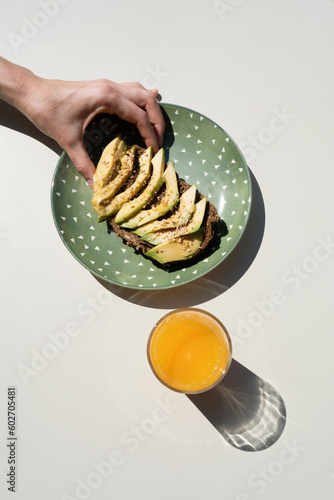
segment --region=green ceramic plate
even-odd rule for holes
[[[84,179],[78,174],[66,153],[62,154],[56,167],[52,184],[51,197],[52,210],[55,223],[60,236],[67,248],[78,261],[93,274],[106,281],[119,286],[141,290],[164,289],[188,283],[206,274],[220,264],[232,251],[242,236],[249,216],[251,200],[251,184],[249,172],[245,160],[231,137],[218,125],[199,113],[183,107],[169,104],[161,104],[166,120],[165,148],[167,161],[172,160],[180,177],[191,184],[196,183],[199,191],[206,196],[217,208],[221,221],[218,226],[217,234],[206,252],[193,262],[184,263],[166,270],[124,244],[122,240],[113,233],[108,232],[106,222],[98,223],[96,214],[91,205],[92,192]],[[105,144],[121,131],[128,142],[139,142],[131,125],[122,123],[122,131],[110,120],[94,124],[94,128],[90,130],[86,144],[93,160],[98,158]]]

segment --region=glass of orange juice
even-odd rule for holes
[[[203,310],[195,308],[182,308],[168,313],[159,320],[152,330],[148,340],[147,349],[148,361],[155,376],[166,386],[175,391],[187,394],[201,393],[212,388],[220,382],[226,374],[232,361],[232,343],[228,332],[223,324],[213,315]]]

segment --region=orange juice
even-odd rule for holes
[[[231,342],[228,332],[219,320],[209,313],[199,309],[191,308],[177,310],[167,314],[155,325],[149,338],[147,352],[150,365],[154,373],[163,384],[176,391],[186,393],[198,393],[208,390],[218,383],[225,375],[230,365],[232,358],[232,349]]]

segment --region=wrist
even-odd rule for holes
[[[30,101],[33,95],[36,94],[40,78],[33,74],[30,70],[12,63],[0,57],[0,98],[4,100],[25,114]]]

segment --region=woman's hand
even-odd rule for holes
[[[94,116],[100,113],[114,114],[125,120],[135,124],[147,146],[152,146],[156,152],[162,144],[165,125],[157,98],[158,90],[148,90],[138,83],[116,83],[105,79],[73,82],[40,78],[24,68],[11,64],[0,57],[0,65],[6,65],[4,75],[6,80],[3,87],[0,81],[0,97],[6,100],[19,109],[41,131],[55,140],[67,153],[77,169],[92,187],[95,168],[86,151],[83,144],[83,137],[85,129]]]

